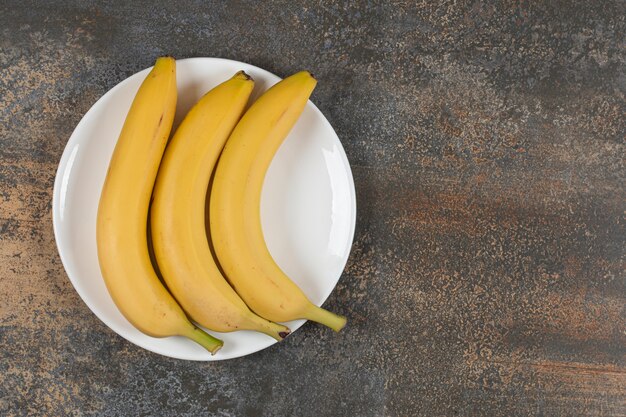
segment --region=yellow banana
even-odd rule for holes
[[[153,68],[141,85],[134,99],[117,142],[109,167],[100,199],[97,218],[97,245],[99,262],[106,285],[115,303],[125,317],[139,330],[153,337],[163,337],[177,335],[188,337],[214,353],[222,346],[222,342],[197,328],[188,320],[183,311],[157,277],[149,258],[147,235],[147,222],[150,199],[160,161],[172,126],[177,101],[175,59],[167,57],[158,58]]]
[[[229,80],[209,91],[188,113],[167,147],[157,176],[151,213],[151,230],[157,264],[169,289],[190,317],[203,326],[216,331],[256,330],[280,340],[289,333],[289,329],[261,318],[251,311],[226,281],[219,270],[212,255],[205,228],[206,198],[209,181],[217,160],[226,140],[241,116],[254,86],[253,80],[242,71]]]
[[[260,220],[260,197],[265,174],[276,151],[297,120],[316,84],[315,80],[310,73],[304,71],[286,78],[265,92],[248,110],[237,125],[226,144],[217,167],[210,196],[210,222],[211,236],[219,262],[231,284],[252,310],[263,317],[276,321],[288,321],[300,318],[313,320],[339,331],[347,320],[312,304],[292,280],[280,269],[271,256],[264,239]]]

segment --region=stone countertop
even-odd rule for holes
[[[623,1],[583,2],[528,1],[395,3],[321,1],[317,2],[69,1],[32,2],[7,0],[0,4],[0,392],[0,415],[319,416],[479,416],[556,415],[617,416],[626,413],[625,137],[626,7]],[[354,247],[345,272],[326,306],[349,317],[349,326],[338,335],[310,322],[282,343],[249,357],[218,363],[196,363],[165,358],[134,346],[112,332],[91,313],[68,281],[54,243],[50,210],[55,170],[67,140],[84,113],[109,89],[166,53],[176,57],[217,56],[248,62],[283,76],[306,68],[320,80],[312,99],[336,129],[353,168],[359,208]]]

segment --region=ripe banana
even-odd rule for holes
[[[289,329],[261,318],[251,311],[226,281],[219,270],[211,253],[205,227],[206,197],[210,178],[223,146],[243,112],[254,85],[253,80],[242,71],[229,80],[209,91],[189,112],[168,145],[157,176],[151,213],[151,229],[157,264],[169,289],[190,317],[203,326],[216,331],[227,332],[246,329],[260,331],[280,341],[289,333]]]
[[[157,59],[154,67],[140,86],[127,116],[112,157],[100,199],[97,218],[97,245],[99,262],[106,285],[115,303],[123,315],[139,330],[153,337],[163,337],[177,335],[189,337],[214,354],[224,343],[194,326],[187,318],[183,311],[159,280],[149,259],[147,236],[147,222],[150,199],[159,164],[172,126],[177,101],[175,59],[167,57]]]
[[[288,77],[271,88],[256,101],[244,115],[227,141],[217,167],[211,192],[209,209],[211,236],[219,262],[231,284],[252,310],[261,316],[273,321],[288,321],[300,318],[313,320],[339,331],[347,320],[312,304],[294,282],[280,269],[271,256],[264,239],[260,220],[260,197],[265,174],[275,153],[297,120],[316,84],[315,80],[310,73],[304,71]]]

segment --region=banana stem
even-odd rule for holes
[[[207,350],[213,355],[223,346],[223,341],[214,337],[200,329],[194,326],[184,335],[199,344]]]
[[[305,314],[304,318],[317,322],[326,326],[332,329],[336,332],[338,332],[346,325],[347,321],[345,317],[337,315],[326,310],[311,304],[307,310]]]

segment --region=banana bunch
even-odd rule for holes
[[[109,292],[120,311],[139,330],[153,337],[184,336],[196,341],[213,354],[224,344],[189,321],[217,332],[256,330],[281,341],[291,330],[278,323],[302,318],[317,321],[339,332],[347,320],[314,305],[273,260],[263,237],[260,214],[260,199],[265,174],[277,150],[297,120],[317,83],[311,74],[304,71],[288,77],[268,90],[244,113],[255,82],[242,70],[204,95],[188,113],[168,144],[177,101],[175,59],[159,58],[139,89],[129,111],[111,160],[99,204],[97,220],[97,243],[99,263]],[[150,234],[154,258],[150,258]],[[213,186],[208,188],[213,174]]]

